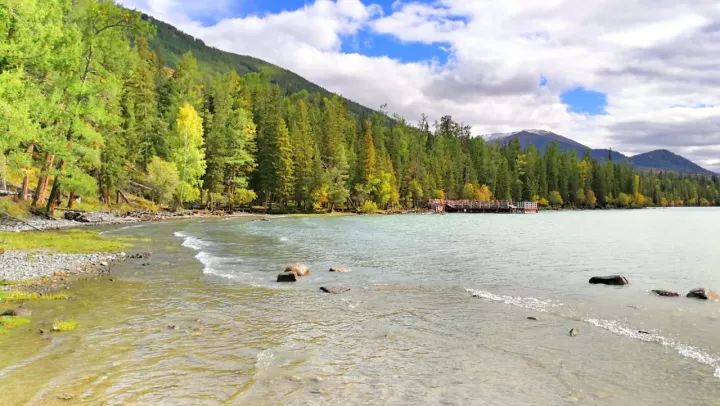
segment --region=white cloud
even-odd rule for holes
[[[475,134],[530,128],[554,130],[593,147],[613,147],[629,154],[666,147],[720,171],[720,75],[720,12],[716,0],[679,1],[673,0],[606,0],[590,2],[567,0],[440,0],[431,4],[399,0],[385,16],[378,6],[364,4],[359,0],[317,0],[298,10],[267,15],[227,18],[207,27],[189,17],[202,12],[197,4],[189,12],[186,3],[179,0],[125,0],[121,3],[144,10],[221,49],[264,59],[289,69],[333,91],[373,108],[387,102],[389,110],[414,121],[424,112],[435,118],[447,113],[473,126]],[[341,52],[342,41],[363,29],[394,36],[401,42],[446,43],[451,54],[448,63],[404,63],[394,59]],[[575,85],[607,93],[607,115],[590,117],[567,112],[558,95]],[[215,13],[221,13],[228,1],[206,5]],[[537,86],[541,75],[549,79],[546,87]]]

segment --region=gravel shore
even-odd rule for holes
[[[11,281],[18,281],[48,277],[88,274],[89,275],[105,273],[113,262],[123,260],[129,256],[123,253],[66,254],[43,252],[33,252],[13,250],[0,254],[0,280]]]
[[[100,225],[119,224],[139,222],[145,219],[138,216],[119,216],[109,213],[92,213],[85,216],[87,221],[83,222],[64,219],[49,219],[42,217],[34,216],[22,221],[8,220],[0,223],[0,231],[19,232],[23,231],[46,230],[61,229],[74,227]]]

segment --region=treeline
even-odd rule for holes
[[[169,207],[233,207],[259,205],[278,210],[323,211],[342,209],[368,212],[425,206],[429,198],[446,198],[535,200],[548,207],[640,207],[648,205],[720,205],[720,180],[716,177],[667,173],[636,173],[627,163],[600,162],[560,150],[555,143],[542,154],[532,147],[523,151],[517,142],[502,147],[470,136],[470,128],[446,116],[431,126],[425,117],[416,125],[378,113],[361,116],[349,112],[345,99],[302,91],[290,94],[259,72],[240,76],[233,71],[207,79],[192,54],[186,53],[172,69],[164,64],[148,44],[154,28],[137,14],[105,1],[87,0],[1,0],[0,13],[0,179],[19,185],[18,197],[52,213],[59,204],[71,206],[78,197],[98,198],[107,205],[131,192]]]

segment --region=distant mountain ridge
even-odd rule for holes
[[[531,144],[542,153],[552,142],[557,141],[560,151],[575,151],[581,159],[587,152],[595,160],[601,162],[611,159],[615,162],[627,161],[635,168],[641,170],[671,171],[681,173],[709,175],[716,174],[679,155],[667,150],[661,149],[629,157],[612,149],[593,149],[564,136],[545,130],[522,130],[517,132],[507,133],[496,133],[483,136],[488,142],[506,145],[513,140],[518,140],[522,148],[528,148]]]

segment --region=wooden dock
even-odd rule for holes
[[[538,206],[537,202],[524,201],[516,202],[509,200],[478,201],[476,200],[454,200],[434,199],[429,201],[429,205],[430,209],[436,212],[441,213],[445,212],[450,213],[518,213],[522,214],[527,213],[538,213]]]

